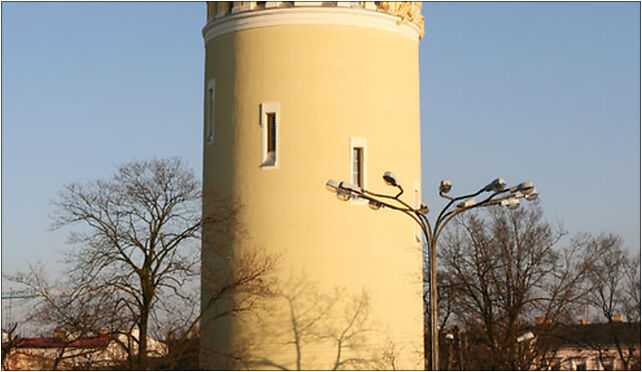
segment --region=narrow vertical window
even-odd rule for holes
[[[353,148],[352,182],[355,185],[359,187],[363,187],[363,148],[359,147]]]
[[[214,110],[214,93],[213,89],[209,88],[207,92],[207,98],[208,106],[207,111],[208,117],[207,138],[208,142],[211,142],[213,138],[213,132]]]
[[[213,142],[214,136],[215,109],[215,84],[213,79],[208,82],[206,92],[206,107],[205,112],[206,134],[206,141],[209,145],[209,143]]]
[[[275,158],[276,144],[276,113],[267,113],[267,154],[268,158],[273,159]]]
[[[279,126],[280,124],[280,106],[278,102],[268,102],[260,104],[260,121],[262,136],[262,167],[276,167],[278,163]]]
[[[350,140],[350,182],[354,185],[365,189],[367,180],[366,173],[366,163],[367,159],[366,142],[365,138],[360,138],[352,137]]]

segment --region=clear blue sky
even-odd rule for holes
[[[451,178],[456,193],[470,191],[501,175],[510,183],[531,179],[536,183],[546,215],[553,221],[563,220],[569,231],[611,231],[622,235],[632,251],[640,248],[640,3],[428,3],[423,6],[428,31],[420,44],[423,192],[433,210],[442,204],[435,194],[440,178]],[[7,272],[25,268],[27,261],[40,261],[57,270],[60,254],[66,247],[63,232],[49,232],[51,201],[64,184],[107,176],[117,164],[134,159],[179,155],[200,174],[201,165],[203,46],[201,29],[205,22],[205,3],[38,3],[2,2],[2,271]]]

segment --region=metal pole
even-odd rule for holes
[[[456,197],[450,197],[445,195],[450,189],[450,185],[445,191],[440,185],[440,195],[450,201],[441,211],[435,222],[433,231],[425,213],[421,212],[399,199],[403,193],[403,189],[389,172],[384,173],[384,179],[388,184],[399,188],[399,193],[395,196],[373,193],[343,182],[339,183],[330,179],[326,185],[331,191],[336,191],[338,196],[342,192],[349,196],[354,194],[375,204],[376,208],[387,207],[404,213],[413,219],[422,228],[429,251],[430,265],[430,315],[429,319],[430,337],[430,369],[435,371],[439,370],[439,347],[437,274],[436,263],[436,248],[439,235],[444,226],[457,215],[467,210],[482,206],[496,205],[508,198],[518,199],[527,195],[534,195],[531,199],[526,196],[527,201],[537,197],[537,191],[529,181],[508,189],[504,188],[505,182],[500,178],[473,194]],[[473,198],[473,205],[458,206],[456,210],[446,211],[457,201],[474,197],[485,191],[495,191],[488,198],[476,204]],[[380,197],[394,200],[402,204],[405,208],[401,208],[384,202],[373,197]],[[505,197],[492,199],[496,196],[507,192],[515,193]],[[424,338],[426,332],[424,322]],[[429,363],[424,363],[426,369]],[[498,184],[499,192],[495,189]],[[387,177],[393,179],[388,181]],[[423,349],[426,351],[426,344]]]
[[[419,223],[427,243],[430,263],[429,271],[430,291],[430,299],[429,303],[430,309],[430,315],[428,320],[430,332],[430,342],[429,363],[425,363],[425,367],[435,371],[439,370],[439,343],[438,320],[437,287],[436,252],[436,245],[437,241],[436,236],[432,235],[436,232],[429,234],[427,227],[420,223]]]
[[[429,242],[430,258],[430,319],[431,341],[431,370],[435,371],[439,371],[439,342],[438,319],[437,287],[436,253],[436,239]]]

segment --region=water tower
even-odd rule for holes
[[[421,232],[409,218],[387,210],[372,211],[361,200],[340,201],[324,187],[329,178],[343,179],[374,191],[389,192],[381,177],[386,170],[393,170],[407,193],[406,200],[419,203],[421,190],[418,43],[424,32],[419,2],[208,2],[208,21],[203,31],[205,47],[203,188],[234,199],[243,206],[238,218],[248,234],[229,238],[230,254],[227,264],[214,256],[205,240],[202,255],[203,281],[225,265],[234,265],[234,257],[247,250],[260,249],[280,256],[276,275],[282,283],[291,283],[295,278],[308,280],[320,298],[340,288],[346,301],[361,292],[369,295],[367,337],[360,337],[360,345],[343,346],[341,358],[375,362],[377,352],[387,350],[395,356],[397,369],[423,369],[423,338]],[[227,317],[212,320],[208,313],[201,323],[201,366],[207,369],[232,368],[277,368],[332,369],[337,357],[336,338],[310,337],[296,346],[287,302],[273,300],[271,310],[259,310],[259,315]],[[206,284],[202,286],[202,302],[212,297]],[[346,363],[340,368],[374,368],[370,366]],[[242,349],[246,363],[231,356]],[[334,330],[342,328],[346,318],[341,316]],[[305,312],[302,306],[293,312]]]

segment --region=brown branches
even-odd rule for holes
[[[35,290],[40,301],[32,315],[40,324],[51,324],[70,331],[88,334],[108,329],[111,334],[138,332],[137,337],[128,337],[121,345],[129,356],[129,367],[143,369],[148,368],[148,335],[168,323],[175,343],[167,364],[171,367],[185,349],[180,344],[198,334],[198,325],[204,313],[233,293],[235,298],[233,307],[214,314],[214,318],[250,310],[258,302],[257,297],[267,294],[270,281],[267,277],[276,260],[257,253],[237,254],[233,264],[225,264],[213,272],[216,277],[205,281],[203,307],[195,293],[200,273],[200,246],[202,238],[207,244],[207,254],[218,254],[223,262],[228,262],[231,254],[224,242],[243,232],[235,219],[240,207],[226,197],[210,194],[203,202],[201,185],[192,172],[177,158],[130,162],[119,167],[111,177],[83,184],[76,183],[65,186],[55,200],[54,229],[69,228],[69,242],[76,246],[67,256],[68,269],[65,280],[58,284],[63,295],[53,294],[43,271],[35,267],[28,273],[11,278]]]
[[[539,207],[511,210],[491,208],[486,216],[475,214],[456,220],[445,237],[440,249],[440,262],[443,266],[442,284],[446,298],[440,305],[452,315],[452,321],[465,327],[470,344],[467,366],[481,369],[525,369],[537,364],[546,365],[553,360],[556,344],[548,335],[561,325],[572,324],[588,305],[596,308],[609,323],[616,314],[626,314],[628,320],[639,320],[639,261],[629,259],[621,248],[621,238],[610,234],[595,237],[585,234],[569,239],[565,247],[560,245],[564,232],[546,222]],[[537,315],[545,320],[537,328],[539,332],[533,345],[518,341],[518,337],[534,327],[533,321]],[[620,357],[628,367],[626,359],[632,354],[623,349],[631,343],[618,341],[617,332],[612,332],[612,342],[620,351]]]
[[[449,299],[446,303],[450,308],[455,322],[464,326],[473,338],[476,349],[470,356],[475,360],[471,366],[483,369],[517,369],[519,365],[516,339],[524,329],[525,316],[548,301],[540,286],[554,273],[554,264],[557,259],[555,247],[563,233],[544,221],[540,208],[522,209],[511,211],[504,209],[494,208],[489,210],[487,219],[475,214],[458,219],[445,237],[441,246],[440,257],[448,287]]]
[[[191,277],[197,274],[197,252],[184,245],[190,240],[197,241],[204,220],[201,216],[201,185],[179,159],[156,159],[149,161],[132,162],[119,167],[111,178],[86,184],[72,184],[64,188],[55,202],[57,208],[54,223],[55,229],[70,226],[79,228],[71,234],[72,240],[80,248],[70,257],[71,271],[77,282],[90,281],[97,287],[113,290],[118,299],[127,303],[134,316],[130,319],[140,331],[138,363],[141,369],[146,369],[148,322],[160,290],[166,286],[175,290]]]

